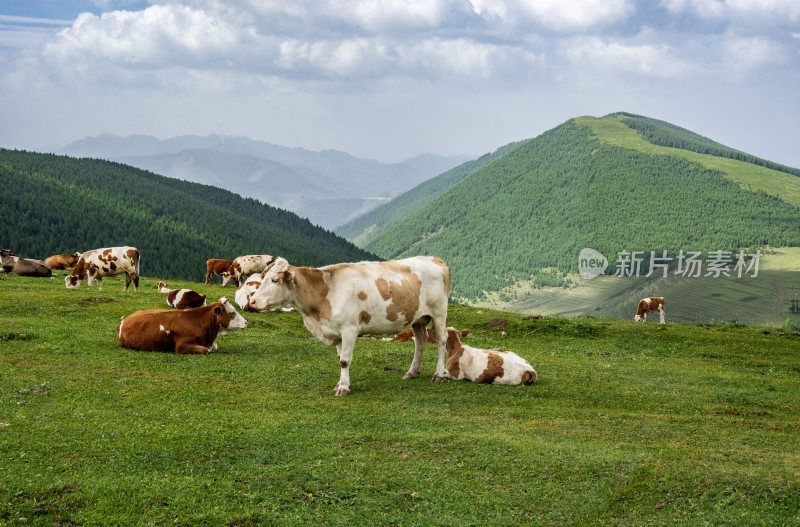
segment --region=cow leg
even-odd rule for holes
[[[135,292],[138,292],[139,276],[137,275],[135,275],[133,279],[134,287]]]
[[[176,345],[176,354],[206,354],[211,350],[206,347],[199,344],[184,342],[177,342]]]
[[[357,335],[357,330],[347,330],[341,332],[341,342],[337,348],[341,370],[340,379],[335,389],[335,396],[344,396],[350,393],[350,387],[349,368],[352,362],[353,351]]]
[[[404,380],[413,379],[417,377],[420,371],[420,367],[425,345],[427,341],[427,334],[426,325],[420,323],[412,325],[414,335],[415,351],[411,366],[408,371],[403,377]]]
[[[127,273],[125,275],[125,285],[123,291],[124,292],[126,292],[132,280],[132,275],[131,275]]]
[[[99,275],[96,279],[98,285],[98,289],[99,291],[102,290],[102,279]],[[91,288],[91,282],[90,280],[89,288]]]
[[[439,319],[433,319],[433,328],[437,343],[438,357],[436,370],[432,378],[432,382],[443,382],[447,380],[446,373],[446,346],[448,335],[446,324],[446,316]]]
[[[665,323],[665,310],[662,305],[661,307],[660,305],[659,309],[660,323],[663,324]]]

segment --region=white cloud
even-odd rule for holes
[[[740,74],[756,69],[783,62],[786,55],[784,49],[778,44],[762,38],[751,38],[729,37],[724,41],[722,48],[724,64],[729,71]]]
[[[566,58],[572,63],[585,65],[595,70],[607,70],[638,74],[646,77],[669,78],[682,78],[694,76],[702,73],[702,67],[679,57],[675,49],[669,45],[648,43],[642,44],[630,44],[622,41],[601,39],[596,37],[574,39],[565,44],[561,51]]]
[[[635,10],[629,0],[469,0],[474,12],[489,20],[498,19],[507,24],[517,25],[521,23],[535,23],[549,30],[562,32],[579,31],[596,26],[624,20]]]

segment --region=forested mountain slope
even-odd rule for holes
[[[142,255],[142,271],[144,275],[199,280],[204,276],[206,259],[214,257],[230,259],[243,254],[264,253],[283,256],[293,263],[301,265],[315,265],[374,258],[371,254],[291,213],[214,187],[168,178],[117,163],[93,159],[77,159],[61,156],[0,149],[0,218],[0,245],[10,248],[20,256],[36,258],[109,246],[130,245],[138,247]]]
[[[511,143],[500,148],[473,161],[466,162],[416,186],[412,189],[385,204],[378,207],[333,230],[359,246],[364,247],[390,227],[411,214],[477,170],[493,162],[518,146],[520,143]]]
[[[777,194],[772,195],[757,185],[750,188],[721,170],[709,168],[699,162],[657,150],[684,151],[654,146],[654,153],[620,141],[617,145],[602,136],[603,127],[631,129],[621,125],[617,115],[601,119],[587,118],[573,119],[521,145],[465,178],[372,241],[366,248],[384,258],[401,257],[417,254],[435,254],[445,259],[453,271],[453,296],[478,300],[485,291],[496,291],[519,280],[531,279],[542,268],[554,268],[562,272],[576,272],[579,251],[585,247],[595,248],[612,259],[620,251],[664,251],[674,255],[680,250],[732,250],[763,245],[800,246],[800,212]],[[740,161],[724,159],[745,168],[738,175],[746,180],[749,169],[767,171],[767,181],[773,173],[790,179],[788,190],[794,191],[800,178]]]

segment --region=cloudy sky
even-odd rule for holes
[[[330,148],[384,161],[398,161],[423,152],[480,155],[512,141],[532,137],[572,117],[627,111],[667,120],[739,149],[800,168],[800,0],[429,0],[0,0],[0,146],[37,150],[62,146],[73,140],[102,133],[153,135],[162,138],[183,134],[243,135],[283,145],[319,150]]]

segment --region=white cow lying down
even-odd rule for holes
[[[452,327],[448,327],[447,351],[448,357],[446,365],[447,377],[454,379],[465,379],[479,383],[515,385],[531,385],[537,381],[537,374],[533,367],[524,359],[515,353],[508,351],[478,349],[463,344],[460,339],[461,332]]]

